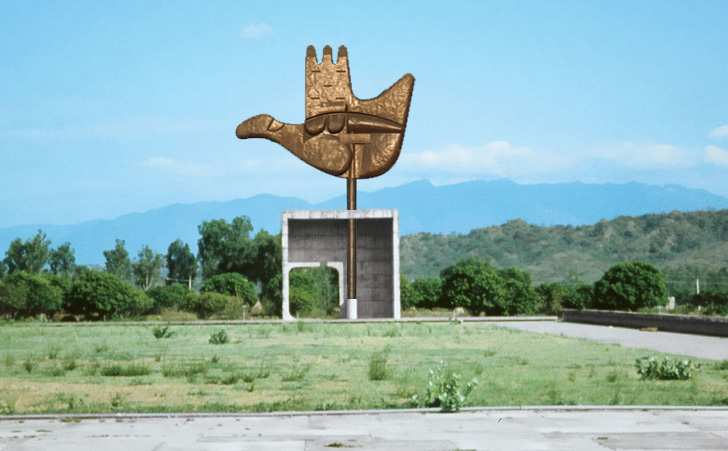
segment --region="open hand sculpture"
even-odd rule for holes
[[[336,64],[332,59],[332,50],[330,46],[324,47],[322,63],[318,63],[315,47],[308,46],[306,58],[306,115],[304,124],[288,124],[280,122],[265,114],[252,117],[239,125],[236,131],[237,138],[265,138],[280,144],[306,163],[328,174],[349,179],[369,178],[381,175],[392,167],[400,154],[415,79],[411,74],[407,74],[377,97],[369,100],[360,100],[352,93],[347,50],[343,45],[339,48]]]

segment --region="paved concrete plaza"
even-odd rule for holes
[[[233,451],[289,451],[322,450],[335,448],[402,451],[507,450],[728,450],[728,410],[544,409],[470,411],[453,414],[410,412],[272,415],[140,417],[123,417],[69,421],[46,419],[0,421],[0,451],[96,450],[111,451],[201,451],[210,450]]]
[[[652,332],[626,328],[551,321],[508,321],[496,323],[497,325],[532,332],[554,334],[603,342],[619,344],[625,347],[654,350],[660,352],[716,360],[728,359],[728,338],[666,332]]]

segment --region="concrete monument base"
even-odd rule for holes
[[[284,320],[295,320],[290,312],[289,275],[293,268],[327,266],[337,270],[339,277],[339,302],[341,317],[349,319],[366,318],[385,318],[400,319],[400,301],[399,242],[398,210],[382,209],[378,210],[307,210],[283,211],[282,218],[283,284],[282,300],[282,315]],[[347,222],[350,218],[357,221],[357,298],[346,300]]]

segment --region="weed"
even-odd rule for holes
[[[297,365],[292,365],[285,367],[279,371],[282,381],[287,382],[299,381],[303,379],[309,371],[312,365],[299,364]]]
[[[84,399],[79,397],[74,394],[68,393],[58,393],[55,397],[56,401],[60,403],[65,404],[67,411],[71,412],[75,412],[87,410],[89,406],[88,402]]]
[[[225,344],[229,343],[230,339],[226,329],[223,328],[218,331],[211,334],[208,343],[218,345],[221,344]]]
[[[57,358],[57,357],[60,352],[61,348],[59,345],[51,345],[47,350],[46,355],[49,360],[53,360]]]
[[[719,362],[717,362],[714,364],[716,369],[721,370],[728,370],[728,359],[726,359]]]
[[[307,329],[307,324],[302,320],[298,320],[296,324],[297,330],[300,334],[300,332],[305,332]]]
[[[661,360],[656,357],[637,359],[635,362],[635,367],[639,375],[641,380],[655,379],[666,380],[687,380],[691,379],[693,370],[699,368],[699,364],[694,364],[689,360],[677,360],[673,362],[669,357],[665,356]]]
[[[616,370],[612,370],[607,374],[606,378],[605,378],[608,383],[615,383],[619,378],[619,374]]]
[[[488,349],[483,352],[483,357],[486,358],[495,356],[497,353],[497,351],[490,349]]]
[[[94,352],[97,354],[105,352],[109,351],[108,350],[108,345],[105,341],[100,343],[95,343],[93,346]]]
[[[75,359],[66,357],[63,361],[62,364],[63,369],[67,371],[71,371],[77,368],[77,362]]]
[[[461,376],[450,368],[450,366],[441,361],[440,364],[435,370],[429,370],[429,379],[428,384],[423,394],[413,396],[412,401],[420,407],[440,407],[442,412],[449,412],[458,411],[466,402],[468,396],[479,382],[475,377],[462,388],[460,381]]]
[[[272,366],[270,361],[264,360],[259,363],[255,375],[255,379],[264,379],[269,377],[271,373]]]
[[[57,364],[48,369],[48,374],[52,376],[53,377],[59,377],[65,375],[66,370],[65,370],[61,365]]]
[[[123,408],[124,402],[126,398],[126,396],[119,392],[116,392],[115,394],[110,401],[110,404],[112,408],[112,410],[119,410]]]
[[[401,329],[395,324],[391,324],[393,325],[388,326],[383,332],[382,336],[384,337],[393,338],[401,336]]]
[[[126,365],[116,364],[107,366],[100,368],[100,375],[107,377],[121,377],[144,376],[151,373],[151,368],[143,364],[131,363]]]
[[[212,364],[216,364],[219,363],[221,358],[220,357],[218,354],[214,354],[211,358],[210,360]]]
[[[32,356],[27,356],[24,362],[23,361],[23,366],[27,373],[32,373],[33,369],[35,368],[36,364],[32,359]]]
[[[166,364],[162,366],[162,373],[164,377],[185,377],[189,378],[199,374],[205,374],[209,368],[203,363],[193,363],[185,365],[175,364]]]
[[[3,362],[4,362],[5,367],[10,367],[14,365],[16,361],[16,360],[13,354],[9,351],[8,350],[5,354]]]
[[[386,349],[372,354],[369,361],[368,372],[368,378],[372,381],[381,381],[387,379],[388,373],[387,364],[390,350]]]
[[[6,398],[0,399],[0,415],[12,415],[16,413],[17,396],[10,398]]]
[[[168,324],[164,326],[158,326],[153,328],[152,332],[155,338],[159,339],[170,338],[174,335],[175,332],[171,330],[171,328],[169,324]]]
[[[145,379],[141,379],[136,377],[134,377],[130,380],[129,385],[131,386],[135,386],[150,385],[153,383],[150,381]]]

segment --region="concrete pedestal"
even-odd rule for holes
[[[284,320],[293,320],[289,307],[289,274],[292,269],[300,267],[330,266],[339,272],[339,301],[341,317],[350,319],[363,318],[400,318],[400,290],[398,210],[382,210],[307,210],[285,211],[282,215],[283,277],[283,303],[282,314]],[[348,219],[357,219],[357,298],[346,303],[346,290],[347,223]]]

